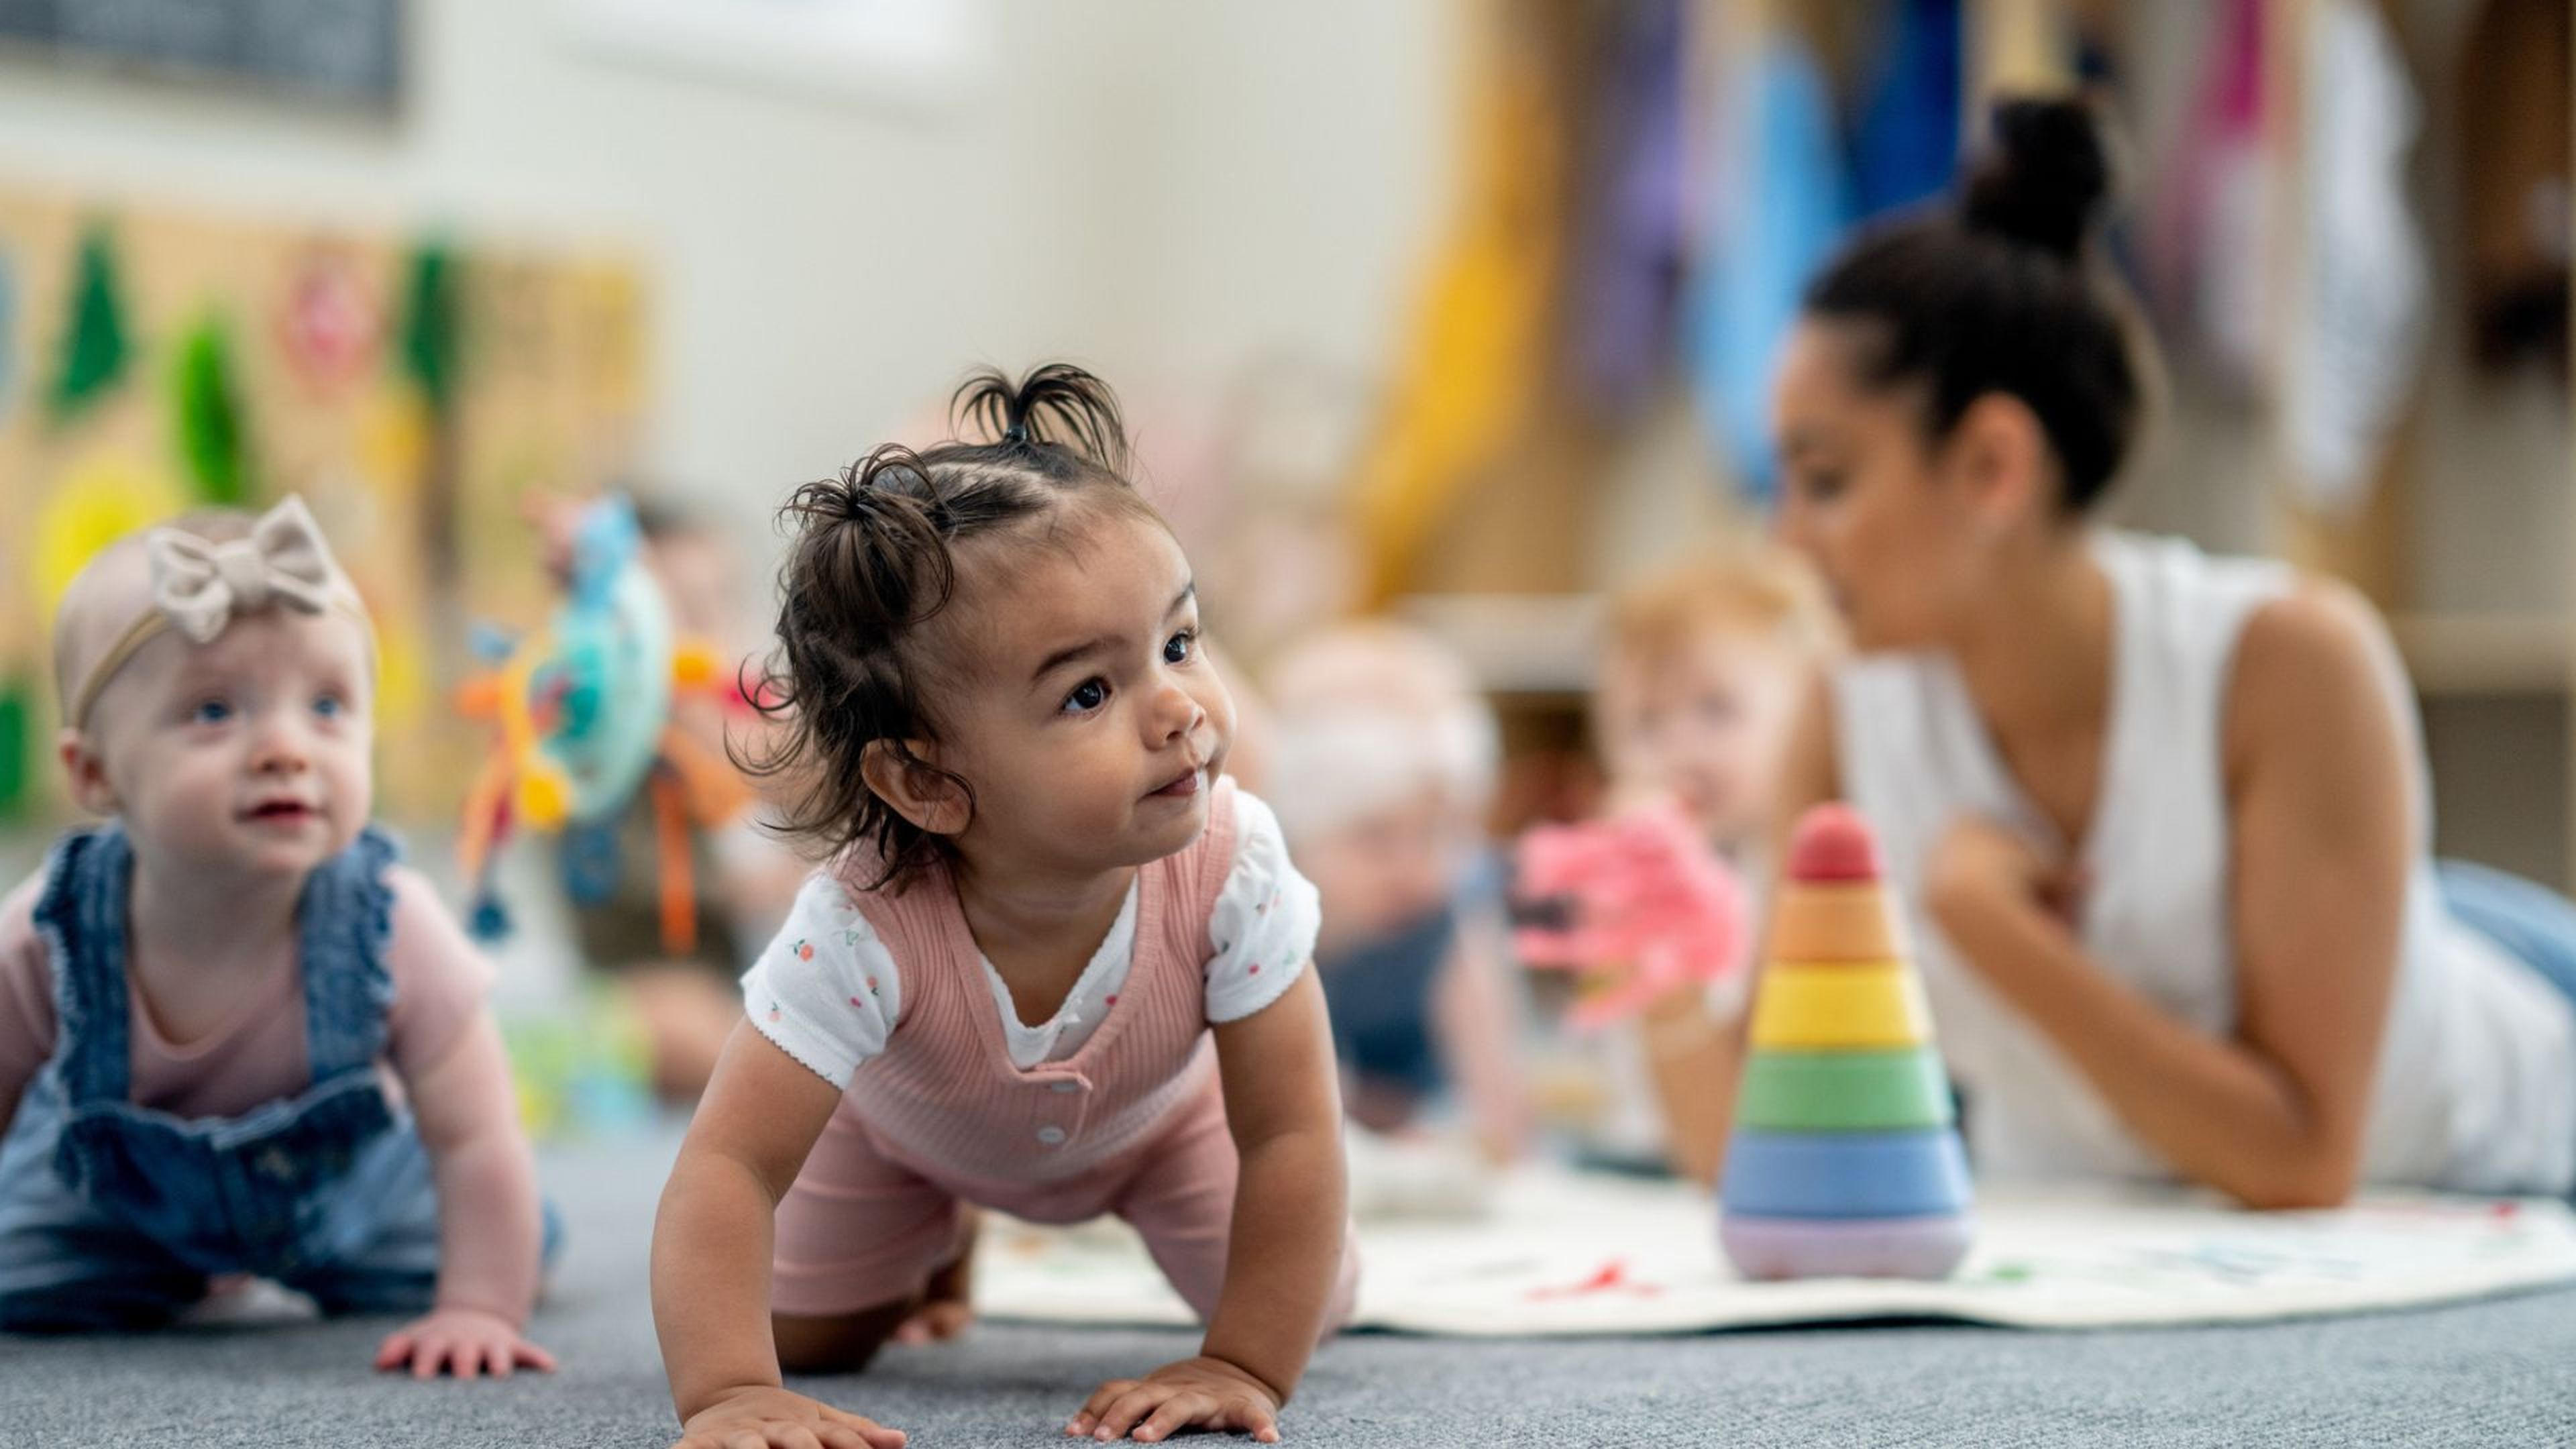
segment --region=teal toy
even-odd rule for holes
[[[619,874],[613,829],[641,794],[652,802],[657,825],[661,927],[665,949],[683,957],[695,948],[696,917],[690,831],[722,824],[747,804],[751,794],[727,761],[670,726],[673,702],[681,691],[722,693],[713,651],[676,638],[662,589],[641,556],[641,536],[631,503],[613,495],[585,508],[574,526],[565,595],[547,627],[519,640],[484,630],[476,645],[495,668],[467,682],[458,699],[462,713],[494,723],[497,739],[491,759],[468,795],[459,859],[475,889],[470,923],[487,940],[509,929],[494,880],[499,847],[518,826],[565,833],[567,884],[576,904],[596,904],[609,895]]]

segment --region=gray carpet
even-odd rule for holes
[[[1370,1336],[1344,1339],[1321,1354],[1283,1424],[1289,1442],[1340,1446],[1565,1445],[2576,1444],[2576,1290],[2431,1311],[2270,1327],[2049,1334],[1929,1325],[1564,1343],[1469,1343]],[[0,1339],[0,1445],[410,1446],[658,1446],[673,1430],[647,1308],[643,1255],[667,1144],[550,1157],[546,1177],[576,1233],[535,1335],[565,1362],[560,1374],[473,1385],[372,1376],[365,1365],[385,1321],[194,1329],[131,1341]],[[806,1389],[910,1431],[920,1447],[1064,1444],[1059,1427],[1099,1379],[1135,1372],[1191,1351],[1185,1334],[984,1326],[961,1345],[889,1352],[868,1376],[807,1382]]]

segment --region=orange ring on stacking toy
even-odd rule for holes
[[[1870,962],[1908,958],[1902,923],[1896,919],[1889,893],[1877,882],[1843,883],[1791,882],[1776,892],[1764,955],[1773,962]]]
[[[1751,1024],[1751,1041],[1754,1049],[1881,1050],[1927,1043],[1932,1037],[1930,1014],[1916,973],[1902,960],[1818,965],[1775,963],[1767,968],[1760,983]]]

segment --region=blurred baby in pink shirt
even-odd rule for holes
[[[16,1331],[133,1330],[165,1323],[230,1275],[264,1276],[312,1297],[323,1311],[415,1314],[382,1343],[377,1366],[470,1377],[553,1363],[521,1335],[557,1232],[539,1196],[498,1032],[484,1001],[491,970],[430,890],[371,824],[375,640],[366,612],[302,502],[291,498],[262,516],[208,513],[112,543],[70,584],[56,615],[53,666],[65,719],[57,748],[74,800],[107,823],[69,835],[0,909],[0,1327]]]

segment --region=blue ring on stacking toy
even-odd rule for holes
[[[1955,1130],[1939,1128],[1896,1132],[1782,1133],[1739,1128],[1728,1143],[1721,1197],[1725,1211],[1763,1217],[1826,1219],[1925,1217],[1962,1211],[1970,1202],[1970,1180],[1962,1146]]]

